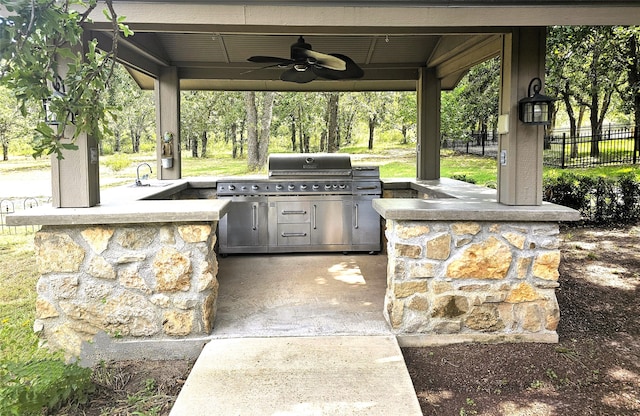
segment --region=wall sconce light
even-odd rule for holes
[[[52,100],[57,97],[60,98],[64,97],[66,93],[64,82],[62,78],[58,75],[55,75],[53,80],[51,84],[54,90],[51,96],[43,99],[43,107],[44,111],[45,123],[52,125],[59,125],[60,123],[57,119],[57,114],[51,109]]]
[[[550,97],[540,94],[540,91],[542,87],[542,82],[540,78],[537,77],[532,79],[528,87],[528,96],[519,101],[519,118],[523,123],[533,125],[550,125],[553,112],[553,102],[555,98]]]

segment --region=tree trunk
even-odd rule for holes
[[[303,136],[304,148],[304,153],[309,153],[310,151],[310,136],[306,133],[305,132]]]
[[[294,115],[290,115],[291,121],[290,125],[291,135],[290,137],[291,141],[291,148],[292,152],[296,152],[297,148],[296,131],[296,119]]]
[[[249,91],[244,94],[247,118],[246,122],[247,128],[247,163],[250,170],[255,170],[259,167],[258,148],[257,114],[256,101],[256,93],[252,91]]]
[[[299,125],[298,125],[299,147],[300,153],[307,153],[308,151],[308,141],[305,141],[306,135],[304,131],[303,119],[302,114],[302,107],[298,105],[298,118],[297,118]]]
[[[140,149],[140,135],[136,133],[133,131],[131,131],[132,149],[133,153],[139,153]]]
[[[405,145],[408,143],[408,126],[404,124],[403,123],[401,130],[403,138],[402,144]]]
[[[258,151],[258,158],[259,168],[267,164],[268,150],[270,139],[270,132],[273,113],[273,107],[275,95],[275,92],[269,91],[263,93],[262,113],[260,123],[260,133]]]
[[[235,159],[238,157],[238,152],[237,131],[237,125],[236,123],[232,123],[230,127],[230,133],[232,144],[232,158]]]
[[[339,93],[335,92],[331,92],[329,96],[327,112],[328,112],[328,124],[327,131],[328,129],[327,140],[327,150],[330,154],[334,152],[339,148],[338,135],[338,119],[339,97]]]
[[[573,110],[573,106],[571,105],[569,93],[564,93],[562,96],[569,119],[570,127],[570,143],[571,141],[570,156],[568,156],[572,159],[578,157],[577,132],[577,127],[575,114]]]
[[[377,117],[375,116],[370,116],[369,119],[369,135],[368,148],[369,150],[373,150],[374,140],[374,133],[376,125],[376,121]]]
[[[121,133],[119,129],[118,128],[115,132],[115,140],[113,152],[120,152],[121,148]]]
[[[201,158],[206,158],[207,156],[207,151],[208,139],[207,132],[205,131],[202,132],[201,143]]]
[[[193,158],[197,158],[198,156],[198,145],[197,136],[193,135],[190,140],[191,146],[191,153]]]
[[[8,142],[4,141],[2,142],[3,160],[4,161],[8,161],[8,146],[9,146]]]

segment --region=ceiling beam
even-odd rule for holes
[[[480,63],[499,55],[502,47],[501,36],[493,36],[485,38],[477,44],[471,45],[464,51],[459,51],[456,55],[452,56],[445,60],[440,61],[438,65],[429,65],[436,67],[436,76],[441,79],[463,72]]]

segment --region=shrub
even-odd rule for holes
[[[84,403],[94,386],[91,380],[91,369],[82,368],[75,364],[68,365],[60,360],[50,359],[22,363],[8,362],[0,363],[0,415],[41,415],[45,409],[48,414],[69,402]]]
[[[586,176],[581,176],[571,173],[564,173],[557,177],[545,177],[544,182],[544,197],[546,201],[569,207],[578,210],[582,216],[581,223],[593,225],[625,225],[634,224],[640,220],[640,183],[631,175],[624,175],[617,179],[601,178],[593,178]]]
[[[465,182],[472,184],[476,184],[476,180],[472,177],[467,175],[468,174],[453,174],[452,176],[451,174],[451,179],[457,180]]]
[[[131,165],[132,161],[128,154],[120,153],[116,153],[109,157],[104,160],[103,162],[105,166],[109,167],[112,171],[117,172]]]

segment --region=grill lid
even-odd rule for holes
[[[341,177],[351,177],[352,171],[351,160],[348,154],[305,153],[307,154],[271,154],[268,161],[269,173],[269,177],[273,178],[284,177],[324,177],[328,176]]]

